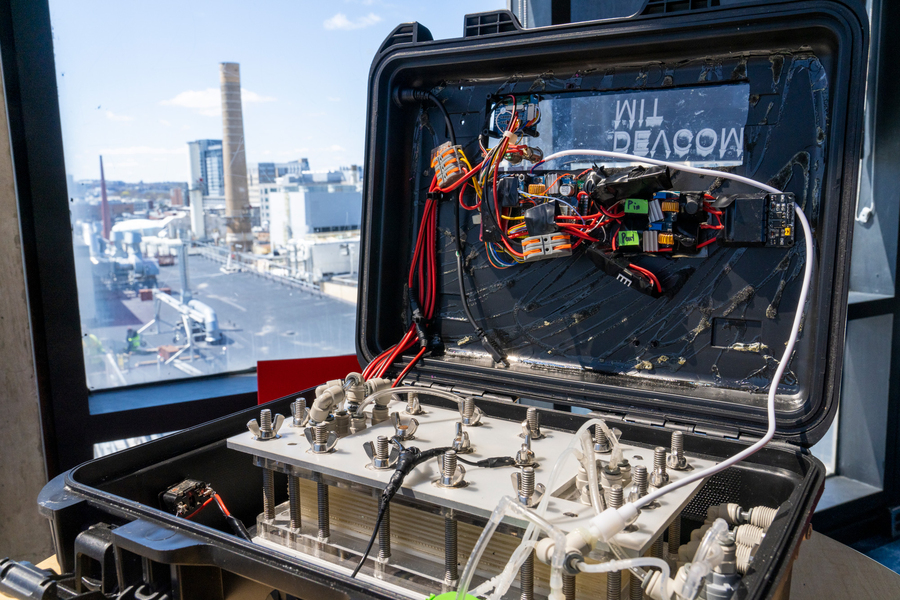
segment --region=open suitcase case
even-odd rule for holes
[[[47,484],[38,502],[51,524],[60,562],[82,593],[93,587],[111,597],[224,598],[244,578],[297,598],[421,598],[457,590],[472,551],[502,496],[511,496],[513,506],[498,525],[472,573],[470,592],[502,572],[536,513],[558,529],[517,567],[504,597],[653,598],[652,566],[583,574],[568,546],[563,570],[551,570],[561,534],[590,531],[598,512],[649,492],[732,457],[767,433],[767,396],[794,324],[807,260],[815,256],[805,312],[775,400],[777,431],[767,446],[735,465],[664,495],[612,538],[617,548],[594,539],[581,548],[585,565],[644,555],[667,561],[676,587],[681,565],[705,565],[697,546],[721,557],[697,572],[695,598],[769,598],[778,594],[824,485],[824,467],[806,449],[824,435],[837,412],[868,47],[867,14],[857,2],[817,1],[733,3],[700,11],[676,11],[678,2],[665,2],[661,14],[523,30],[508,11],[468,15],[463,38],[437,41],[418,23],[400,25],[383,43],[370,70],[357,345],[361,365],[381,361],[385,378],[404,373],[402,391],[390,404],[363,401],[362,422],[338,408],[321,420],[314,411],[330,385],[301,393],[310,413],[286,398],[243,412],[81,465]],[[458,449],[417,465],[393,498],[372,553],[351,578],[370,537],[398,447]],[[569,149],[615,151],[748,177],[785,193],[762,192],[744,183],[619,158],[572,153],[543,162],[538,159]],[[571,456],[555,467],[578,431],[592,417],[609,426],[589,428],[599,499],[589,491],[594,480]],[[352,378],[336,384],[351,408],[371,390]],[[515,458],[518,464],[494,468],[457,464],[498,456]],[[794,202],[810,221],[815,252],[808,252]],[[406,332],[410,347],[388,366],[384,355]],[[231,509],[187,514],[212,499],[212,489]],[[53,585],[33,570],[19,575]],[[397,435],[386,451],[376,440]],[[536,501],[543,486],[547,512]]]

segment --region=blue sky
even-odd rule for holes
[[[99,154],[103,154],[107,179],[131,181],[184,181],[188,180],[187,140],[222,137],[218,90],[219,62],[240,62],[241,66],[247,162],[286,161],[306,156],[315,170],[362,163],[368,68],[377,48],[390,31],[401,22],[418,21],[430,29],[436,39],[461,37],[464,14],[506,7],[506,0],[411,1],[345,0],[318,2],[303,0],[216,1],[158,1],[151,3],[91,0],[50,0],[54,47],[67,170],[78,179],[99,179]]]

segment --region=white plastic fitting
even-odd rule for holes
[[[326,420],[336,406],[344,400],[344,390],[340,380],[335,380],[339,383],[327,387],[323,386],[319,386],[316,391],[316,397],[309,411],[310,420],[318,423]]]

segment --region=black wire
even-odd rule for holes
[[[365,562],[371,550],[378,535],[381,524],[389,503],[382,503],[378,513],[372,535],[369,540],[365,551],[350,578],[355,578],[358,573]]]
[[[443,116],[445,121],[449,137],[452,145],[456,147],[456,137],[450,116],[443,104],[432,92],[426,92],[427,99],[439,109]]]
[[[455,240],[456,246],[456,254],[457,272],[461,301],[467,318],[479,337],[484,335],[483,329],[478,324],[468,304],[468,298],[465,290],[464,273],[462,263],[462,257],[464,253],[464,248],[461,237],[459,201],[454,201],[454,209],[456,232]],[[442,113],[444,117],[448,131],[448,134],[452,145],[457,146],[455,132],[449,114],[444,106],[433,93],[427,91],[427,97]]]
[[[464,248],[461,238],[460,217],[460,207],[458,199],[454,201],[455,210],[454,210],[456,229],[456,255],[457,273],[459,285],[459,291],[463,308],[467,318],[470,323],[479,337],[483,336],[483,330],[478,324],[473,315],[469,306],[464,281],[464,272],[462,263],[462,259]]]

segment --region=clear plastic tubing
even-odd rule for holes
[[[661,587],[664,598],[670,598],[669,584],[670,570],[668,563],[662,559],[651,557],[639,557],[620,560],[615,560],[594,564],[589,564],[582,562],[578,564],[578,568],[581,572],[588,573],[602,573],[626,570],[634,570],[639,567],[651,567],[658,568],[661,572]]]
[[[476,567],[487,546],[490,539],[505,516],[511,514],[531,522],[531,527],[545,531],[554,541],[554,551],[551,562],[550,599],[562,599],[562,570],[565,557],[565,543],[566,537],[564,533],[541,516],[519,504],[516,500],[508,496],[503,496],[499,502],[472,551],[460,580],[460,585],[457,595],[458,600],[464,599]],[[512,580],[505,582],[507,589]],[[524,554],[519,557],[524,558]]]

